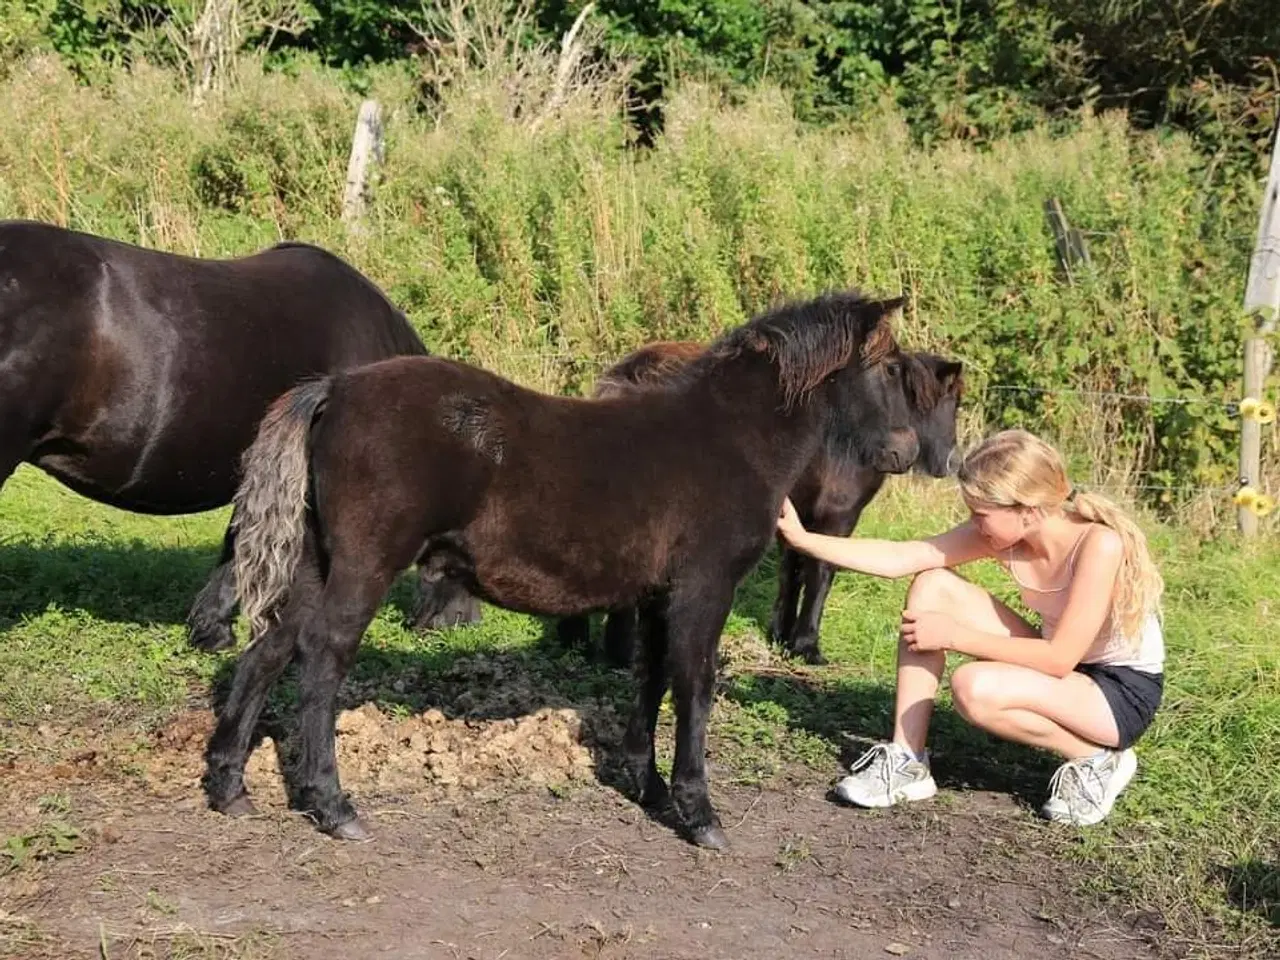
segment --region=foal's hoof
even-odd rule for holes
[[[372,840],[372,836],[358,818],[344,822],[331,830],[331,835],[338,839],[359,842],[367,842]]]
[[[233,817],[240,817],[256,815],[258,811],[247,794],[241,794],[224,805],[220,805],[217,809],[224,814]]]
[[[817,666],[826,665],[828,661],[816,646],[815,647],[803,648],[794,651],[793,655],[810,665]]]
[[[727,837],[722,828],[716,824],[691,830],[691,839],[695,845],[709,849],[720,851],[728,848],[729,842]]]

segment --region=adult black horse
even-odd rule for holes
[[[336,696],[369,622],[398,572],[414,563],[440,566],[475,596],[519,612],[559,616],[637,605],[644,639],[639,696],[625,737],[624,752],[645,803],[662,804],[668,792],[655,766],[654,739],[658,707],[670,680],[678,723],[671,796],[693,841],[716,848],[726,842],[708,794],[704,750],[719,638],[737,584],[773,541],[781,501],[819,450],[887,471],[906,471],[919,454],[892,322],[903,304],[845,293],[778,308],[720,337],[669,388],[598,400],[556,397],[533,392],[473,366],[435,358],[393,359],[296,387],[271,406],[246,457],[245,476],[235,498],[240,537],[236,566],[237,591],[253,632],[208,746],[205,784],[212,807],[235,815],[252,809],[242,778],[254,728],[270,689],[293,658],[298,659],[301,756],[295,800],[327,831],[351,839],[367,835],[338,779],[334,738]]]
[[[370,280],[336,256],[312,245],[285,242],[250,256],[229,260],[198,259],[149,249],[39,222],[0,221],[0,486],[25,460],[87,498],[134,512],[169,516],[208,510],[230,503],[239,478],[240,459],[271,401],[302,380],[397,356],[428,353],[406,319]],[[211,651],[230,645],[235,604],[232,532],[229,528],[218,565],[190,612],[191,643]]]

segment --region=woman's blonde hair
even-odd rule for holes
[[[1086,521],[1100,523],[1114,530],[1121,537],[1123,553],[1112,600],[1112,621],[1128,644],[1137,644],[1146,618],[1157,611],[1165,584],[1151,557],[1144,533],[1113,501],[1094,493],[1074,492],[1057,449],[1025,430],[1010,429],[992,435],[967,454],[957,474],[963,496],[968,502],[996,507],[1061,508],[1072,511]]]

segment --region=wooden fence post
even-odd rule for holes
[[[361,105],[354,131],[346,178],[342,209],[342,220],[351,226],[359,229],[365,209],[365,194],[368,180],[373,164],[383,162],[383,134],[380,103],[373,100],[365,100]]]
[[[1273,360],[1269,337],[1276,330],[1277,315],[1280,310],[1280,118],[1278,116],[1269,175],[1262,202],[1256,243],[1251,260],[1243,307],[1254,325],[1253,334],[1244,341],[1243,396],[1264,399],[1263,392]],[[1255,419],[1243,418],[1241,424],[1240,475],[1250,485],[1261,486],[1261,426]],[[1239,531],[1248,538],[1257,535],[1258,517],[1244,506],[1238,510]]]
[[[1091,266],[1091,258],[1087,243],[1079,230],[1071,226],[1058,198],[1050,197],[1044,203],[1045,213],[1054,237],[1060,266],[1068,282],[1074,286],[1076,268],[1083,266],[1087,268]]]

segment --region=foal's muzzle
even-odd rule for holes
[[[877,459],[876,469],[882,472],[893,473],[906,473],[918,458],[920,450],[919,440],[914,430],[907,428],[891,431],[888,441]]]

